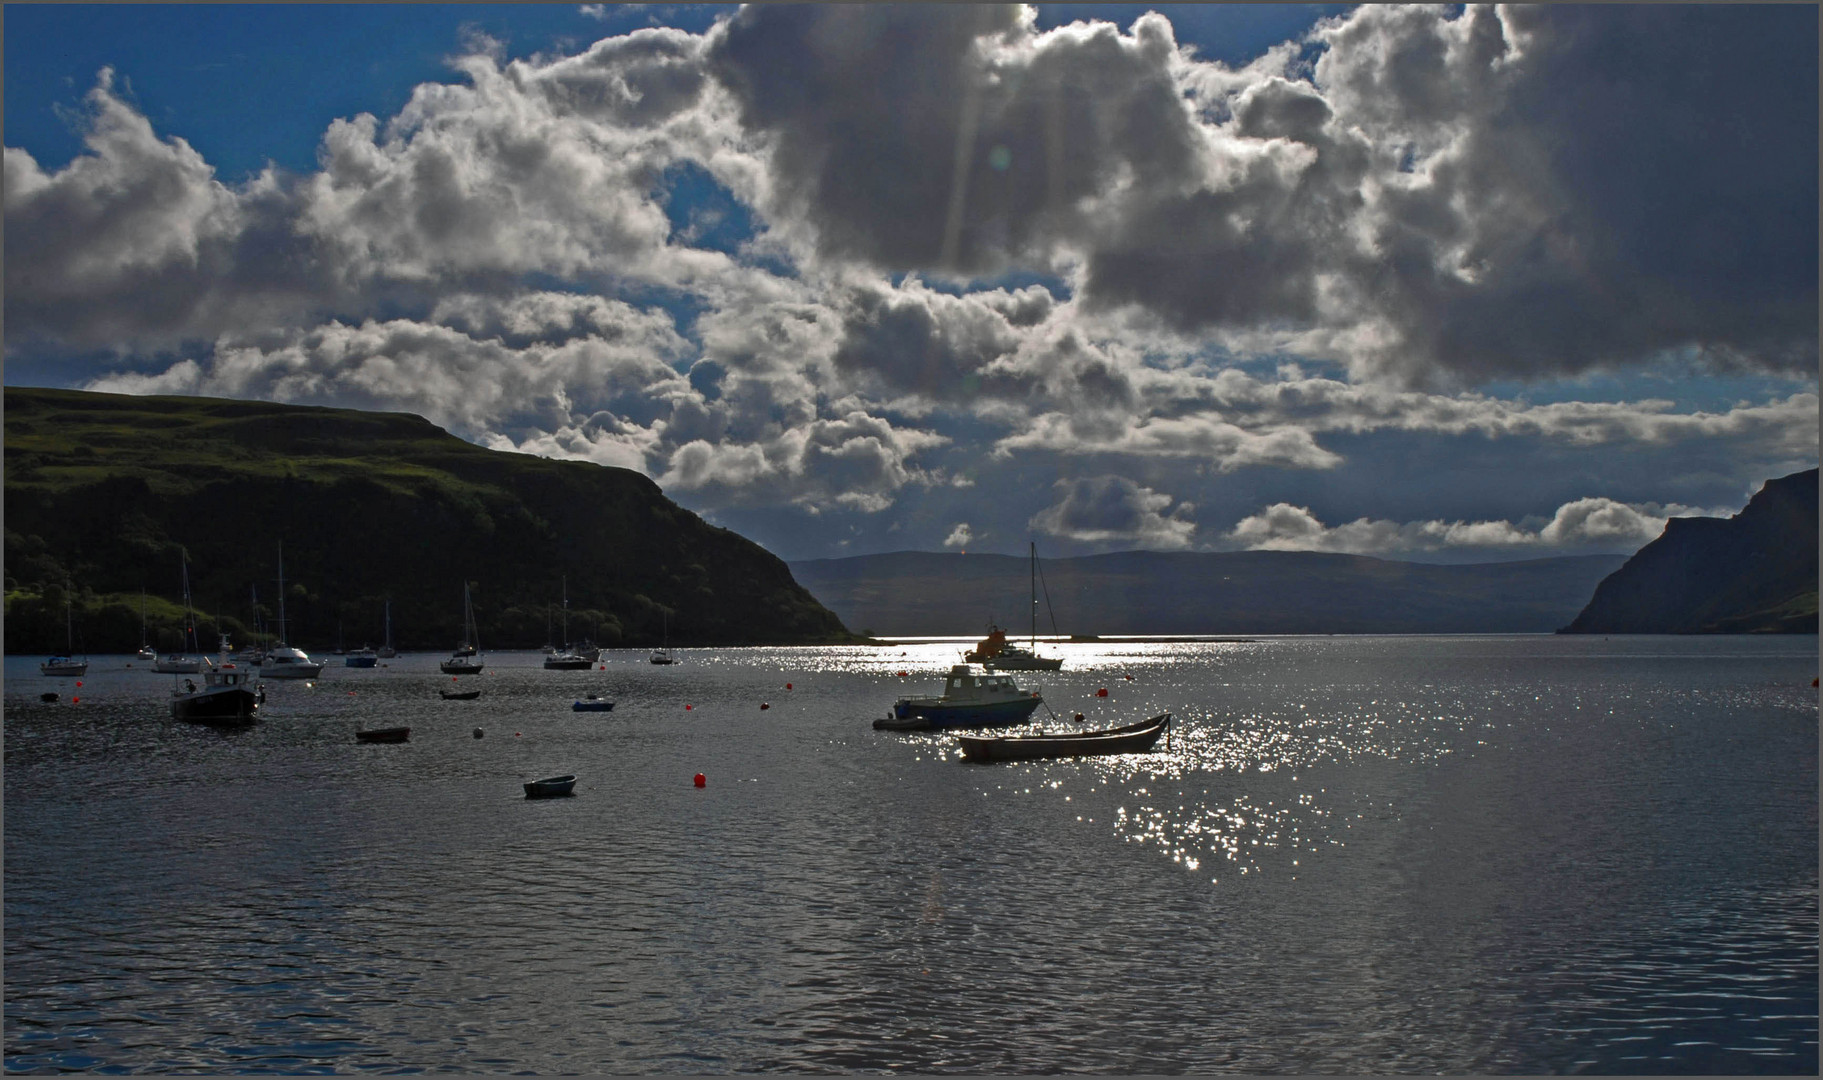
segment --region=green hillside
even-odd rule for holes
[[[279,547],[283,542],[289,639],[310,649],[349,645],[380,641],[384,601],[391,600],[395,643],[407,649],[446,649],[460,637],[462,582],[471,581],[484,648],[536,647],[544,643],[567,575],[571,638],[625,646],[654,646],[666,632],[674,646],[851,641],[840,621],[794,581],[784,562],[733,532],[710,525],[670,501],[651,480],[627,470],[488,450],[459,440],[417,416],[203,398],[129,396],[7,387],[5,399],[5,647],[12,652],[60,651],[64,643],[64,581],[74,590],[79,649],[128,652],[140,644],[140,591],[145,589],[153,644],[175,648],[181,625],[180,549],[188,549],[192,590],[209,636],[216,615],[238,641],[248,641],[256,587],[265,620],[276,619]]]

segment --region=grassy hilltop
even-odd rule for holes
[[[729,530],[711,526],[669,500],[651,480],[627,470],[488,450],[465,442],[414,415],[199,398],[121,395],[5,387],[5,648],[12,652],[54,652],[64,648],[64,581],[74,589],[79,649],[128,652],[140,645],[140,589],[144,588],[153,644],[176,648],[181,624],[180,547],[189,551],[192,590],[209,647],[216,615],[238,643],[248,641],[256,586],[264,619],[276,620],[279,543],[283,541],[289,639],[307,648],[326,649],[341,639],[351,648],[381,638],[383,601],[391,600],[395,644],[414,650],[448,649],[460,636],[462,581],[471,581],[484,649],[543,645],[567,574],[571,639],[590,636],[600,645],[651,646],[667,631],[674,646],[851,641],[839,619],[796,584],[783,561]]]

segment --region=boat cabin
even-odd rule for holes
[[[1025,696],[1026,692],[1020,689],[1010,675],[981,673],[967,665],[954,665],[946,679],[942,697],[946,700],[996,698],[1002,697]]]

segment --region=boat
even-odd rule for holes
[[[219,726],[240,726],[252,723],[264,698],[264,690],[256,674],[250,669],[236,666],[228,657],[230,648],[228,635],[220,634],[218,662],[203,661],[205,669],[201,674],[203,685],[199,687],[194,679],[182,678],[176,681],[171,700],[171,711],[173,719]]]
[[[1165,713],[1135,724],[1098,731],[1036,734],[1000,737],[956,735],[965,760],[979,762],[1106,755],[1148,752],[1169,729],[1172,715]]]
[[[73,603],[67,580],[65,587],[66,611],[66,654],[49,656],[46,661],[40,664],[41,674],[47,676],[83,676],[87,671],[89,664],[87,657],[74,657],[72,611]]]
[[[602,712],[611,711],[614,707],[614,702],[600,698],[594,694],[574,702],[572,708],[576,712],[584,712],[595,711]]]
[[[145,593],[142,588],[141,620],[142,624],[142,644],[136,654],[137,658],[144,661],[156,662],[157,658],[156,650],[149,645],[147,638],[147,628],[145,604]]]
[[[478,654],[478,634],[474,617],[469,583],[465,579],[463,593],[464,639],[451,654],[450,658],[440,663],[439,668],[443,673],[453,675],[480,674],[484,667],[484,658]]]
[[[378,654],[373,648],[365,644],[361,647],[345,654],[344,663],[347,668],[373,668],[377,666]]]
[[[460,700],[465,701],[478,699],[482,691],[477,690],[457,691],[444,690],[439,693],[443,700]]]
[[[397,657],[397,651],[393,644],[390,620],[390,600],[386,600],[384,611],[384,641],[382,646],[376,651],[379,658],[389,659]]]
[[[402,726],[378,729],[360,730],[355,731],[356,741],[364,743],[402,743],[408,741],[411,728]]]
[[[990,632],[987,638],[977,644],[975,650],[965,656],[966,660],[981,663],[990,670],[1021,671],[1052,671],[1061,669],[1063,659],[1040,657],[1036,651],[1036,617],[1038,597],[1038,569],[1034,541],[1030,548],[1031,584],[1031,647],[1024,648],[1008,642],[1004,631],[990,624]],[[1054,634],[1056,630],[1054,611],[1052,617]],[[1047,611],[1049,606],[1047,588],[1046,593]]]
[[[668,613],[664,615],[662,644],[660,649],[653,652],[650,657],[649,662],[655,665],[670,665],[676,662],[668,647]]]
[[[576,777],[573,773],[523,783],[525,797],[529,799],[555,797],[572,795]]]
[[[967,663],[951,666],[940,697],[904,697],[895,702],[891,716],[874,722],[876,730],[930,730],[943,728],[1008,726],[1025,722],[1042,703],[1040,692],[1022,690],[1009,675],[985,672]]]
[[[196,636],[195,622],[190,588],[187,572],[187,550],[180,550],[182,593],[185,608],[184,639],[178,652],[159,656],[154,665],[155,672],[174,674],[198,674],[204,666]]]
[[[567,577],[563,582],[562,617],[563,645],[549,650],[543,661],[543,667],[548,670],[588,670],[593,664],[595,658],[573,648],[569,643],[567,621]]]
[[[263,678],[307,679],[319,677],[325,664],[311,659],[305,651],[286,643],[286,624],[285,593],[283,573],[282,541],[279,547],[278,573],[279,605],[278,611],[279,621],[277,642],[267,653],[261,668]]]

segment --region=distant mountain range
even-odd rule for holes
[[[1673,518],[1663,533],[1600,583],[1589,603],[1562,631],[1568,633],[1690,633],[1763,632],[1814,633],[1818,632],[1818,469],[1768,481],[1741,512],[1729,518]]]
[[[1339,554],[1294,552],[1174,553],[1131,552],[1040,561],[1058,632],[1067,635],[1551,632],[1575,616],[1601,580],[1627,561],[1624,555],[1603,555],[1466,565],[1432,565]],[[1017,635],[1031,630],[1028,559],[1012,555],[901,552],[789,563],[792,575],[854,630],[881,635],[968,635],[980,633],[991,620]],[[1043,594],[1038,607],[1039,633],[1052,633]]]
[[[561,633],[557,609],[567,579],[570,636],[606,645],[810,643],[854,640],[837,619],[794,581],[782,560],[730,530],[714,527],[669,500],[650,479],[628,470],[493,451],[465,442],[414,415],[199,398],[119,395],[6,387],[5,400],[5,646],[16,653],[64,649],[64,582],[72,584],[79,649],[130,652],[141,644],[140,589],[146,590],[147,633],[156,647],[175,648],[181,639],[180,549],[185,549],[205,647],[213,648],[216,625],[247,642],[255,587],[268,625],[275,619],[279,544],[283,540],[290,639],[312,649],[380,642],[386,601],[400,647],[447,650],[460,638],[463,582],[470,580],[484,648],[537,647]]]

